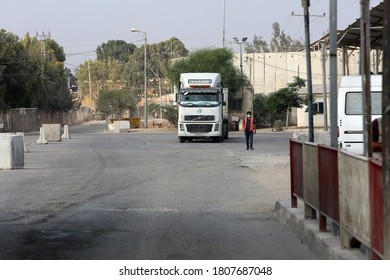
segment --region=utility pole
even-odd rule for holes
[[[322,56],[322,73],[323,93],[323,101],[324,121],[324,131],[328,131],[328,123],[327,118],[328,120],[327,101],[327,96],[326,77],[326,44],[325,42],[321,42]]]
[[[307,77],[307,82],[308,96],[307,94],[308,102],[308,112],[309,134],[309,142],[314,142],[313,119],[313,114],[312,105],[313,101],[312,86],[311,60],[310,44],[310,40],[309,17],[309,13],[308,8],[310,5],[310,1],[308,0],[302,0],[302,5],[304,9],[305,34],[305,41],[306,55]]]
[[[371,113],[371,86],[370,51],[370,44],[371,40],[370,31],[370,23],[369,0],[361,0],[361,18],[360,23],[361,29],[360,33],[361,37],[360,48],[360,56],[362,76],[363,114],[363,135],[364,153],[367,157],[371,158],[373,153],[372,144],[372,136]]]
[[[92,92],[91,77],[90,64],[88,59],[88,67],[89,83],[89,90],[90,106],[90,114],[92,114]]]
[[[243,68],[242,51],[242,45],[248,43],[246,42],[248,38],[247,37],[243,37],[241,40],[241,41],[236,37],[234,37],[234,42],[240,46],[240,65],[241,83],[241,95],[243,99],[244,97],[244,84],[243,79],[244,81],[243,72]]]
[[[338,143],[338,135],[337,112],[337,0],[330,0],[330,35],[329,46],[330,68],[330,94],[331,92],[330,101],[330,116],[331,138],[331,146],[337,149]]]
[[[389,18],[390,14],[390,2],[385,0],[384,5],[383,26],[384,24],[383,39],[383,49],[384,53],[383,64],[383,77],[382,84],[383,82],[382,101],[382,141],[383,149],[382,153],[383,157],[382,177],[383,199],[383,217],[384,255],[384,259],[389,260],[390,258],[390,144],[389,146],[390,137],[390,80],[390,22]]]
[[[46,39],[51,37],[49,31],[49,34],[47,35],[42,31],[41,35],[38,34],[38,32],[36,32],[36,36],[41,45],[41,87],[42,93],[45,89],[44,78],[44,61],[46,61],[46,48],[45,43]]]
[[[225,16],[226,8],[225,10],[226,6],[226,0],[224,0],[223,15],[223,27],[222,42],[222,48],[225,48]]]
[[[36,36],[38,39],[38,40],[41,44],[41,54],[43,59],[46,59],[46,54],[45,41],[46,39],[50,39],[51,37],[50,32],[47,34],[45,34],[42,30],[42,32],[39,36],[38,32],[36,32]]]

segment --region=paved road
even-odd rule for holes
[[[168,259],[276,259],[316,259],[315,255],[283,225],[274,217],[275,200],[289,198],[288,140],[292,135],[285,133],[258,133],[255,137],[255,151],[246,151],[242,133],[232,133],[229,140],[221,144],[204,141],[179,144],[175,131],[153,130],[116,134],[105,131],[101,123],[70,127],[71,139],[45,145],[35,145],[36,135],[26,135],[26,141],[29,152],[25,154],[25,168],[21,170],[0,170],[0,259],[7,259]]]

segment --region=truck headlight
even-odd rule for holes
[[[219,124],[215,124],[214,131],[219,131]]]
[[[182,124],[180,124],[180,130],[183,131],[184,131],[184,125]]]

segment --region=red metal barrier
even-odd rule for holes
[[[383,216],[383,206],[382,175],[382,163],[371,159],[369,163],[370,193],[370,208],[371,230],[371,259],[384,259],[384,239]]]
[[[290,165],[291,187],[291,199],[292,207],[295,208],[297,207],[297,198],[304,199],[303,180],[303,146],[302,142],[296,141],[290,138]]]
[[[339,192],[338,169],[338,149],[329,146],[319,145],[318,148],[318,157],[319,191],[319,207],[320,217],[319,225],[320,231],[326,231],[326,220],[328,216],[330,218],[339,225],[340,220],[339,205]]]

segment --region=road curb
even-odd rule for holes
[[[340,236],[333,236],[331,232],[320,232],[318,219],[304,219],[304,207],[292,208],[286,208],[287,203],[276,201],[275,206],[275,213],[280,222],[286,225],[292,232],[295,235],[315,253],[320,259],[327,260],[366,260],[367,258],[365,254],[358,249],[343,249],[341,246]]]

